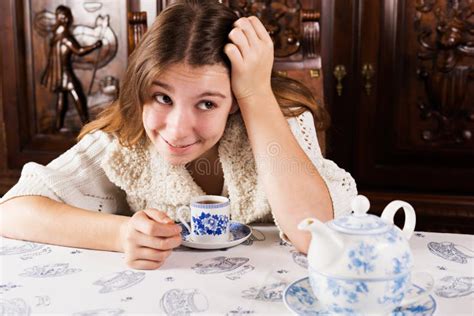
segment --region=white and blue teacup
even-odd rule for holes
[[[228,242],[230,237],[230,200],[226,197],[214,195],[203,195],[192,199],[189,207],[184,205],[177,210],[177,216],[180,222],[187,228],[190,233],[190,240],[194,242],[209,243],[217,243]],[[185,219],[189,216],[185,216],[185,212],[190,212],[190,227]]]

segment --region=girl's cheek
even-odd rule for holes
[[[143,121],[145,128],[151,129],[159,127],[160,124],[163,118],[164,117],[152,109],[150,108],[145,108],[143,114]]]
[[[200,132],[201,135],[206,137],[209,138],[220,138],[222,135],[225,129],[226,123],[226,118],[224,117],[219,117],[211,119],[199,121],[198,128],[197,128]]]

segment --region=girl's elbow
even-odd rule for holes
[[[302,235],[298,236],[292,240],[290,237],[290,240],[294,247],[300,252],[306,255],[308,252],[309,247],[311,240],[311,235],[303,232]]]

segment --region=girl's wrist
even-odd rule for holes
[[[130,218],[124,217],[119,225],[118,233],[116,237],[115,243],[116,247],[116,251],[124,253],[125,252],[125,248],[124,246],[126,241],[129,222]]]
[[[267,89],[263,89],[258,92],[244,96],[240,97],[236,97],[236,101],[237,101],[241,110],[246,108],[249,107],[257,107],[259,108],[268,104],[272,104],[275,102],[276,104],[276,99],[271,88]]]

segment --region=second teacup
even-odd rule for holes
[[[203,195],[192,199],[189,207],[185,206],[180,207],[177,212],[177,216],[181,223],[187,228],[190,233],[191,241],[209,243],[219,243],[229,241],[230,233],[230,200],[226,197],[214,195]],[[185,219],[184,212],[190,212],[191,225],[190,227]]]

